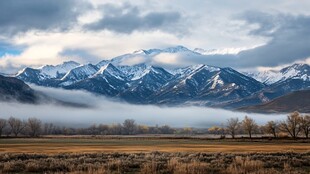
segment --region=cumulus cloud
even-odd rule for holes
[[[74,108],[50,104],[32,105],[13,103],[0,103],[0,111],[1,117],[7,118],[11,116],[18,117],[24,119],[31,117],[36,117],[44,121],[58,123],[73,126],[87,126],[96,123],[110,124],[115,123],[121,123],[126,119],[135,119],[140,124],[144,124],[152,126],[157,125],[163,125],[167,124],[174,127],[199,127],[203,128],[215,125],[219,125],[226,122],[227,119],[233,117],[238,117],[242,120],[246,113],[241,113],[218,109],[213,109],[202,107],[161,107],[150,105],[134,105],[111,100],[101,96],[96,96],[87,92],[58,89],[32,86],[34,89],[59,100],[64,100],[68,102],[78,102],[82,104],[92,105],[95,107],[87,108]],[[270,120],[278,120],[285,118],[285,115],[274,115],[252,114],[246,114],[251,117],[253,117],[260,125]]]
[[[155,11],[144,14],[139,8],[128,3],[126,3],[119,6],[112,4],[106,4],[100,7],[100,9],[103,13],[103,17],[96,22],[86,25],[86,29],[91,30],[103,30],[108,29],[106,30],[114,31],[120,33],[131,33],[136,30],[140,31],[159,30],[168,30],[172,31],[171,27],[174,28],[181,18],[181,14],[177,12],[157,12]]]

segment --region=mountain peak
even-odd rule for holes
[[[178,46],[165,48],[163,51],[166,52],[172,53],[183,52],[192,51],[187,48],[183,46],[179,45]]]
[[[137,50],[132,53],[134,54],[147,54],[147,51],[142,49],[138,50]]]
[[[95,66],[91,64],[84,64],[86,65],[81,65],[72,69],[66,73],[64,77],[60,79],[63,81],[68,80],[73,82],[75,81],[82,80],[89,77],[94,74],[98,71],[98,68]]]
[[[61,74],[65,74],[72,69],[76,68],[76,67],[80,66],[80,64],[74,61],[66,61],[61,64],[55,65],[47,65],[43,66],[40,68],[38,69],[40,70],[42,75],[45,76],[52,78],[56,78],[57,77]]]
[[[108,63],[108,64],[100,68],[99,71],[93,76],[103,75],[107,75],[114,76],[114,77],[119,79],[124,80],[125,76],[126,75],[122,73],[124,72],[122,72],[111,63]]]
[[[252,77],[257,80],[264,83],[268,84],[272,84],[278,82],[282,82],[289,79],[299,79],[305,81],[310,81],[310,66],[307,64],[299,63],[301,64],[296,63],[295,64],[288,66],[280,70],[269,70],[258,72],[246,72],[245,74]]]
[[[284,68],[279,71],[283,73],[288,71],[289,70],[294,69],[299,71],[307,69],[309,69],[310,67],[308,64],[302,63],[296,63],[292,65]]]

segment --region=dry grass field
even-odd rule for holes
[[[86,138],[53,137],[49,138],[40,138],[34,139],[24,138],[0,139],[0,152],[19,153],[46,153],[50,154],[57,153],[65,153],[72,152],[70,153],[112,152],[125,152],[129,153],[138,152],[150,152],[154,151],[167,152],[234,152],[240,153],[255,152],[282,152],[286,151],[303,152],[310,151],[310,145],[309,141],[303,140],[251,140],[215,140],[193,139],[183,139],[161,138],[130,137],[124,138],[125,137],[101,138]]]
[[[6,138],[0,139],[0,173],[70,173],[74,174],[85,173],[134,173],[157,174],[166,173],[177,174],[216,173],[229,174],[250,173],[254,174],[301,173],[310,173],[310,144],[308,139],[293,140],[285,139],[279,140],[257,139],[252,140],[246,139],[236,139],[238,140],[226,139],[222,140],[216,139],[186,138],[152,137],[47,137],[43,138]]]

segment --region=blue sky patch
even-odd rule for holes
[[[7,54],[10,55],[17,55],[21,54],[23,49],[19,46],[15,46],[7,43],[1,42],[0,43],[0,58]]]

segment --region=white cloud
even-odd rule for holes
[[[157,55],[153,58],[153,62],[155,63],[162,64],[174,65],[178,64],[178,62],[180,55],[168,53],[161,53]]]

